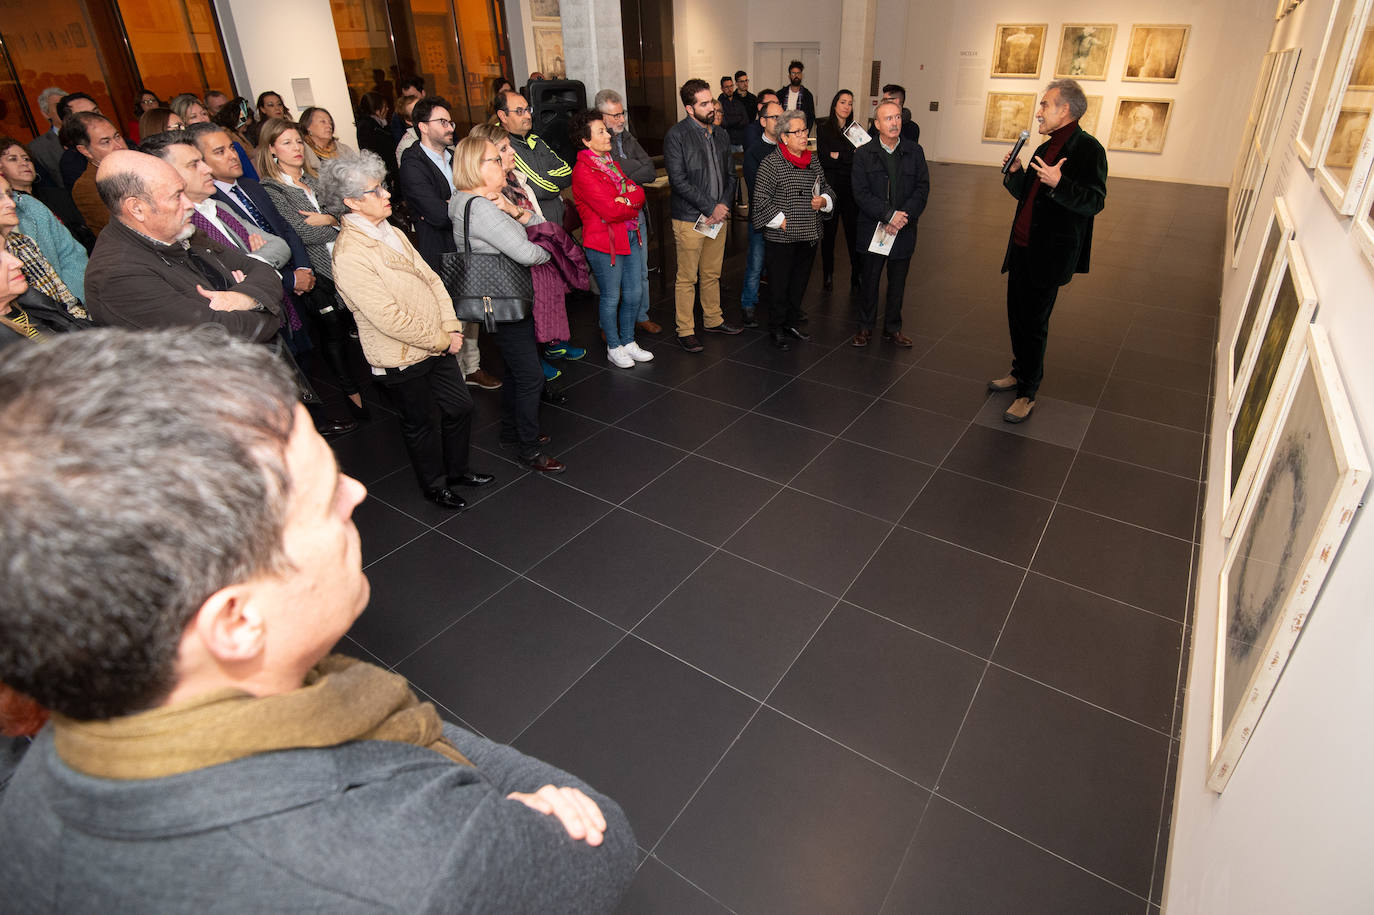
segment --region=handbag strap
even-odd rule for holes
[[[466,254],[472,254],[469,235],[470,227],[470,216],[472,207],[477,198],[473,195],[466,203],[464,211],[464,245]]]

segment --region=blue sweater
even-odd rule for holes
[[[15,196],[19,218],[18,231],[34,240],[43,254],[73,294],[85,302],[84,282],[88,259],[86,251],[47,207],[30,195],[18,192]]]

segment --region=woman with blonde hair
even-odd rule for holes
[[[201,100],[192,93],[183,93],[174,97],[169,103],[168,107],[187,125],[210,122],[210,115]]]

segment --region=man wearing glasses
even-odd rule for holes
[[[532,110],[527,100],[519,93],[507,89],[500,96],[496,113],[498,120],[510,135],[511,147],[516,156],[516,166],[531,184],[545,219],[559,225],[563,224],[564,204],[559,192],[571,186],[572,168],[541,138],[532,132]]]
[[[746,149],[743,165],[743,172],[747,187],[752,195],[758,169],[762,161],[776,149],[779,141],[782,107],[775,99],[764,103],[758,120],[763,132],[759,140]],[[746,270],[741,298],[744,327],[757,327],[755,312],[766,249],[765,239],[762,232],[754,228],[751,221],[748,230],[749,243],[746,262]]]

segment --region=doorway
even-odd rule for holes
[[[804,67],[804,84],[817,79],[820,50],[820,43],[787,43],[755,42],[753,56],[753,69],[751,73],[751,89],[768,88],[779,90],[788,84],[787,68],[791,60],[800,60]],[[807,85],[815,94],[814,87]]]

